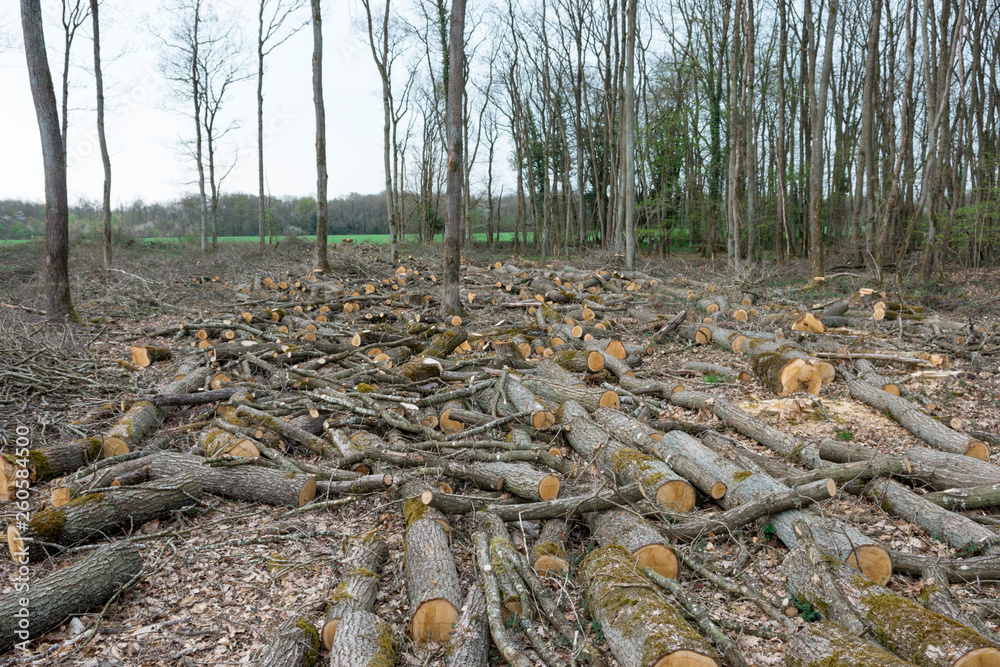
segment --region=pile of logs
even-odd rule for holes
[[[489,268],[466,267],[463,295],[470,317],[438,318],[430,271],[401,267],[382,281],[321,276],[259,281],[264,298],[244,311],[145,333],[152,344],[131,346],[131,364],[154,370],[170,365],[159,391],[132,398],[115,422],[95,436],[5,456],[0,467],[0,497],[14,499],[21,468],[51,491],[44,507],[7,527],[8,549],[18,563],[56,557],[81,545],[112,541],[33,585],[31,637],[41,635],[72,615],[103,604],[141,573],[142,562],[127,535],[148,521],[205,508],[207,496],[307,511],[334,506],[341,496],[385,493],[396,502],[405,524],[405,587],[411,606],[406,638],[376,613],[379,573],[390,552],[377,530],[349,540],[323,618],[292,614],[255,659],[257,665],[312,665],[324,649],[332,666],[392,665],[401,642],[448,644],[447,665],[487,665],[493,645],[510,665],[604,664],[603,642],[620,666],[748,664],[730,631],[684,589],[692,573],[757,604],[787,641],[788,665],[1000,665],[996,634],[947,598],[947,580],[999,577],[998,534],[972,510],[1000,506],[1000,467],[990,462],[992,435],[941,421],[871,361],[924,369],[944,367],[944,357],[872,350],[880,327],[935,327],[952,338],[979,333],[931,319],[918,309],[864,295],[812,308],[772,304],[691,281],[668,282],[638,273],[527,270],[501,263]],[[895,455],[840,441],[804,441],[710,390],[719,379],[729,387],[758,380],[773,395],[821,397],[831,383],[845,388],[852,398],[895,420],[925,444]],[[762,518],[786,549],[787,601],[775,600],[753,581],[732,579],[692,556],[684,545],[707,538],[732,539]],[[846,518],[812,505],[847,493],[870,501],[959,550],[960,556],[942,561],[894,551]],[[739,368],[697,361],[670,375],[643,371],[662,344],[717,347]],[[552,592],[551,581],[578,576],[591,618],[572,617]],[[15,593],[0,596],[0,651],[19,642]],[[938,594],[916,601],[887,587],[894,575],[920,575]],[[574,556],[573,532],[587,534],[595,546],[581,561]],[[794,607],[813,609],[822,622],[800,624],[785,616]],[[651,311],[654,299],[681,299],[673,311],[659,315]],[[751,450],[726,431],[758,443]],[[664,420],[683,409],[689,421]]]

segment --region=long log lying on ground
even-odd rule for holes
[[[496,475],[501,479],[501,489],[507,490],[523,498],[538,501],[550,500],[559,496],[560,482],[556,475],[539,471],[526,464],[496,462],[490,463],[479,463],[474,466],[477,472]]]
[[[869,624],[880,641],[890,650],[903,658],[922,665],[944,667],[1000,664],[1000,651],[989,641],[960,623],[926,609],[910,599],[903,597],[868,579],[842,563],[832,562],[809,543],[803,523],[796,526],[803,544],[789,553],[784,562],[783,569],[786,575],[786,585],[791,595],[805,602],[831,620],[847,627],[864,627]]]
[[[805,510],[793,509],[773,515],[770,520],[779,538],[788,548],[794,548],[798,541],[792,525],[798,520],[803,520],[813,526],[814,537],[824,552],[840,560],[846,561],[877,581],[886,582],[892,575],[892,562],[888,551],[853,527],[832,517],[823,517]],[[708,467],[728,485],[727,494],[718,501],[726,510],[770,494],[788,491],[788,487],[776,481],[751,462],[742,459],[737,464],[707,448],[699,440],[681,432],[672,432],[664,435],[663,444]]]
[[[525,378],[521,383],[542,401],[547,401],[555,405],[559,405],[567,401],[574,401],[582,405],[588,412],[592,412],[600,407],[608,407],[617,408],[620,404],[620,398],[615,391],[571,386],[538,377],[534,378]]]
[[[139,527],[150,520],[167,517],[174,510],[197,504],[202,492],[201,485],[190,475],[182,475],[170,480],[151,482],[137,486],[114,488],[101,492],[85,495],[58,508],[45,509],[34,513],[29,521],[21,525],[11,523],[7,529],[8,547],[13,557],[26,548],[32,561],[41,560],[50,554],[48,545],[73,546],[89,542],[112,533]]]
[[[891,380],[879,374],[872,362],[866,359],[859,359],[854,362],[854,368],[860,379],[888,393],[898,396],[904,395],[904,390],[902,384]]]
[[[339,625],[330,653],[330,667],[382,667],[396,664],[397,652],[391,628],[387,622],[369,611],[354,611],[344,616]]]
[[[19,469],[24,469],[30,480],[37,482],[55,478],[77,470],[97,460],[102,454],[101,441],[95,438],[83,438],[64,443],[58,443],[48,447],[35,449],[17,448],[10,453],[0,454],[0,503],[9,501],[14,498]],[[23,456],[18,455],[20,449],[25,449],[20,452]]]
[[[786,666],[791,667],[914,667],[913,663],[902,659],[882,648],[862,640],[839,625],[828,621],[809,623],[789,638],[786,650]]]
[[[426,518],[413,521],[407,528],[405,538],[405,575],[411,608],[411,635],[415,643],[447,641],[459,614],[458,610],[462,603],[460,586],[454,559],[449,547],[446,532],[436,520]]]
[[[316,629],[310,621],[301,614],[293,614],[280,626],[274,636],[268,644],[261,652],[254,663],[255,667],[313,667],[319,659],[320,643]]]
[[[235,500],[282,506],[301,507],[312,500],[316,493],[316,482],[314,476],[272,469],[250,464],[227,467],[213,467],[205,464],[207,460],[194,456],[165,452],[149,457],[150,478],[156,480],[170,480],[182,474],[190,474],[201,486],[203,492]]]
[[[581,405],[572,401],[566,401],[558,410],[557,417],[568,429],[564,436],[568,443],[586,460],[593,460],[602,471],[621,485],[636,482],[642,484],[649,498],[655,498],[656,502],[666,510],[674,512],[687,512],[693,508],[695,500],[694,490],[690,483],[670,469],[663,461],[626,446],[614,439],[608,431],[593,421]]]
[[[460,617],[451,634],[446,652],[446,664],[450,667],[487,667],[490,650],[489,626],[486,610],[486,602],[481,584],[477,582],[471,585],[465,599]]]
[[[592,534],[602,546],[619,545],[630,553],[637,564],[639,570],[647,566],[665,577],[673,579],[678,577],[679,563],[677,556],[666,540],[649,522],[629,511],[616,509],[587,515],[586,520]]]
[[[965,455],[985,461],[989,458],[990,451],[988,445],[965,434],[953,430],[923,412],[907,400],[891,394],[861,380],[848,381],[848,388],[852,397],[882,412],[887,413],[902,426],[934,448],[946,452]]]
[[[0,653],[4,653],[18,644],[42,635],[57,627],[72,615],[81,614],[103,605],[142,572],[143,564],[139,549],[131,542],[119,542],[102,547],[43,578],[30,581],[30,593],[18,587],[0,597]]]
[[[634,558],[619,545],[597,548],[585,558],[580,567],[581,580],[586,589],[588,605],[594,620],[598,622],[612,652],[622,667],[668,667],[672,666],[695,667],[717,666],[716,653],[713,648],[650,583],[636,572]]]
[[[920,497],[948,510],[963,510],[994,507],[1000,506],[1000,483],[966,488],[954,488],[926,494]]]
[[[149,432],[165,419],[175,409],[170,405],[159,407],[148,401],[137,401],[126,413],[105,435],[102,441],[104,456],[109,457],[127,453],[138,446]],[[195,361],[190,360],[183,363],[175,379],[161,388],[158,394],[179,394],[193,392],[202,386],[209,371],[204,368],[198,369]]]
[[[148,461],[150,454],[142,450],[121,456],[118,463],[103,465],[117,459],[105,459],[85,470],[90,470],[98,465],[103,466],[87,474],[80,475],[80,471],[66,478],[53,488],[50,497],[51,507],[60,507],[66,504],[87,490],[142,483],[149,480],[149,472]]]
[[[372,612],[378,588],[379,571],[388,557],[388,546],[380,539],[363,537],[352,541],[348,548],[351,553],[347,556],[343,571],[344,577],[330,595],[330,603],[326,611],[322,628],[320,632],[324,646],[329,650],[333,645],[341,619],[348,614],[358,611]]]

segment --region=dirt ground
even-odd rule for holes
[[[31,642],[29,654],[0,656],[0,667],[15,664],[97,666],[214,665],[246,664],[290,613],[303,612],[319,623],[329,595],[338,582],[346,539],[372,531],[388,542],[391,556],[382,571],[375,612],[390,623],[399,644],[399,665],[443,665],[443,649],[414,646],[408,639],[409,606],[403,575],[403,522],[398,501],[383,493],[355,496],[340,506],[303,512],[210,499],[205,510],[139,526],[130,536],[142,550],[147,576],[120,599]],[[255,281],[264,276],[306,275],[312,248],[292,242],[260,255],[255,246],[225,246],[212,256],[178,247],[121,248],[113,272],[100,270],[98,249],[76,250],[71,263],[74,304],[85,323],[58,329],[44,324],[39,246],[0,247],[0,432],[10,447],[15,426],[27,426],[33,445],[102,434],[121,414],[127,402],[162,385],[166,368],[133,369],[126,361],[130,342],[144,341],[141,331],[215,317],[230,317],[268,298]],[[840,381],[825,389],[815,405],[807,401],[776,409],[770,392],[755,379],[741,383],[705,380],[681,373],[687,360],[709,361],[749,371],[745,358],[671,338],[644,361],[640,376],[681,382],[686,388],[722,394],[780,428],[808,440],[841,439],[889,453],[922,443],[890,418],[851,399]],[[984,367],[972,368],[967,358],[954,356],[947,372],[913,375],[890,368],[881,370],[938,405],[939,414],[956,416],[982,430],[1000,432],[1000,345],[983,346]],[[781,561],[787,550],[761,520],[730,535],[710,535],[677,547],[727,575],[746,577],[784,606]],[[725,628],[752,665],[782,664],[785,642],[776,625],[751,602],[729,594],[685,570],[680,581]],[[1000,321],[1000,269],[957,269],[934,286],[900,290],[942,317],[991,325]],[[764,297],[807,282],[805,263],[731,273],[719,262],[683,255],[664,259],[643,258],[642,272],[666,280],[684,276]],[[893,550],[953,557],[956,552],[914,526],[849,493],[841,492],[815,509],[846,519]],[[333,274],[378,280],[392,275],[394,266],[375,248],[332,251]],[[982,613],[992,629],[997,627],[1000,590],[992,581],[951,586],[966,612]],[[802,299],[806,306],[875,286],[864,270],[852,269],[828,280],[822,290]],[[470,557],[471,518],[455,518],[451,536],[464,591],[476,576]],[[549,583],[571,621],[588,619],[576,575]],[[621,268],[621,257],[598,253],[550,261],[551,267]],[[566,539],[572,567],[595,545],[579,520]],[[32,577],[41,577],[93,549],[88,545],[32,567]],[[486,326],[509,314],[489,307],[470,311],[466,327]],[[465,261],[483,267],[497,260],[539,264],[512,257],[506,252],[479,250]],[[170,429],[206,418],[206,410],[192,408],[176,412],[160,429]],[[715,417],[672,407],[658,417],[715,424]],[[402,260],[440,265],[437,252],[404,247]],[[907,597],[919,594],[919,581],[896,575],[889,587]],[[670,317],[683,304],[656,295],[647,309]],[[0,593],[11,589],[15,568],[8,558],[0,558]],[[636,323],[620,320],[624,340],[646,340]],[[34,509],[46,502],[50,483],[33,486]],[[771,452],[732,431],[726,433],[762,455]],[[172,445],[190,447],[193,435],[177,434]],[[524,542],[531,544],[530,526],[524,526]],[[701,512],[718,511],[706,501]],[[6,524],[10,508],[0,506]],[[497,654],[492,664],[507,664]]]

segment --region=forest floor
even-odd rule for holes
[[[374,612],[389,622],[399,646],[399,665],[443,665],[442,648],[418,646],[409,641],[410,606],[404,582],[404,524],[398,498],[389,492],[352,496],[341,505],[306,512],[211,498],[199,514],[186,513],[137,527],[130,535],[142,551],[147,576],[101,614],[99,609],[31,642],[29,655],[0,654],[0,667],[22,660],[37,665],[247,665],[291,612],[302,612],[318,623],[338,578],[346,539],[372,531],[387,542],[391,555],[383,568]],[[172,248],[120,248],[112,271],[102,271],[97,247],[73,251],[71,274],[74,304],[84,324],[63,328],[48,328],[37,311],[44,308],[40,246],[0,248],[0,431],[9,448],[16,425],[27,426],[33,447],[86,436],[101,437],[136,397],[150,395],[170,375],[164,363],[140,370],[129,363],[129,344],[164,341],[143,339],[144,330],[236,317],[244,310],[268,303],[275,293],[260,289],[260,279],[308,276],[313,249],[290,242],[261,255],[254,245],[225,245],[215,254]],[[640,374],[726,397],[783,430],[806,440],[846,440],[888,453],[923,443],[888,417],[850,398],[842,382],[824,388],[817,411],[809,401],[775,408],[772,393],[756,379],[737,383],[714,377],[694,377],[681,371],[687,361],[709,361],[748,371],[745,357],[670,337],[645,359]],[[1000,370],[988,355],[990,368],[971,368],[967,358],[953,356],[947,372],[894,375],[912,392],[937,404],[938,415],[954,415],[984,431],[1000,432]],[[761,519],[729,535],[714,535],[676,546],[730,577],[744,576],[784,605],[782,560],[787,551]],[[752,603],[720,590],[686,570],[681,583],[725,629],[752,665],[774,665],[784,661],[785,639],[780,629]],[[944,318],[992,326],[1000,321],[1000,268],[955,269],[933,286],[901,289],[917,305]],[[639,270],[664,281],[695,279],[738,293],[769,294],[808,283],[806,262],[756,268],[733,275],[721,262],[678,254],[665,259],[642,257]],[[915,525],[891,515],[860,497],[843,492],[815,506],[821,512],[847,519],[864,533],[896,551],[951,557],[958,553]],[[575,568],[594,545],[581,521],[565,537],[571,575],[548,582],[571,621],[590,627]],[[386,248],[344,247],[331,251],[332,276],[378,282],[394,277]],[[535,268],[622,269],[622,258],[598,252],[541,263],[512,258],[508,247],[503,254],[480,250],[463,259],[469,266],[488,267],[498,260]],[[995,630],[1000,590],[994,583],[954,583],[951,590],[966,611],[981,613]],[[837,272],[822,288],[801,297],[807,306],[853,295],[861,288],[879,288],[862,269]],[[453,519],[451,539],[464,592],[476,577],[470,546],[472,516]],[[478,300],[462,325],[471,332],[522,315]],[[159,429],[175,433],[172,446],[191,448],[195,436],[176,427],[208,418],[201,408],[176,411]],[[400,264],[439,274],[440,251],[406,247]],[[645,308],[668,319],[686,304],[654,290],[647,294]],[[718,425],[713,415],[669,406],[657,418]],[[616,332],[625,343],[648,340],[638,323],[615,316]],[[89,550],[85,548],[32,566],[32,577],[42,577]],[[908,598],[920,593],[920,580],[896,575],[888,586]],[[0,558],[0,594],[11,589],[16,567],[7,557]],[[34,485],[32,500],[36,512],[47,500],[51,482]],[[729,436],[761,455],[771,452],[730,430]],[[529,545],[532,527],[514,527]],[[598,630],[595,640],[615,665]],[[434,284],[421,284],[428,294],[436,294]],[[507,664],[494,650],[497,665]]]

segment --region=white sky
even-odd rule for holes
[[[180,153],[180,139],[193,137],[193,121],[180,115],[159,67],[161,48],[156,35],[166,32],[170,19],[162,10],[162,0],[103,0],[101,7],[101,35],[106,107],[106,129],[112,163],[112,205],[142,197],[146,202],[171,200],[197,189],[194,160]],[[352,27],[353,1],[327,0],[324,4],[324,92],[326,107],[329,194],[331,198],[355,192],[374,193],[384,190],[381,85],[365,38]],[[264,90],[265,168],[270,193],[276,196],[316,194],[315,127],[311,82],[312,30],[307,26],[267,57]],[[42,201],[44,189],[40,143],[21,41],[18,3],[8,0],[0,3],[0,122],[0,199],[15,198]],[[68,160],[68,186],[71,205],[81,198],[100,200],[103,183],[103,170],[97,140],[90,19],[78,32],[71,52]],[[238,147],[238,164],[223,185],[223,192],[257,192],[256,128],[256,0],[216,0],[208,4],[244,27],[250,78],[234,87],[221,113],[242,125],[224,139],[227,153]],[[58,100],[61,88],[62,42],[59,0],[42,0],[46,15],[45,36]]]

